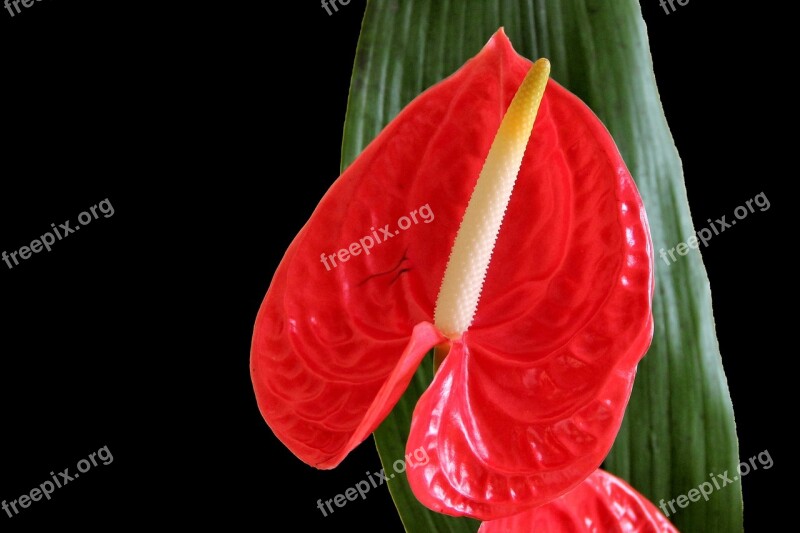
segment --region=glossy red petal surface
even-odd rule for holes
[[[622,480],[606,472],[598,470],[577,487],[560,498],[542,506],[513,516],[483,523],[478,533],[519,533],[542,532],[575,533],[674,533],[678,531],[652,503]]]
[[[651,340],[652,261],[648,230],[640,199],[609,134],[583,103],[552,80],[548,86],[495,250],[472,329],[456,344],[416,410],[408,449],[425,446],[433,459],[424,469],[408,471],[415,493],[431,508],[490,519],[555,498],[576,485],[599,465],[618,429],[636,366]],[[497,128],[531,62],[517,55],[500,31],[474,60],[412,102],[335,182],[282,260],[257,317],[250,367],[259,407],[277,436],[302,460],[322,468],[335,465],[375,427],[396,402],[413,366],[427,349],[443,340],[429,324],[453,239]],[[322,264],[320,254],[332,255],[367,236],[387,240],[334,266]],[[416,223],[401,231],[397,220],[416,211]],[[425,222],[418,211],[424,205],[433,216]]]
[[[279,439],[302,460],[318,468],[333,468],[354,448],[370,435],[384,419],[403,394],[422,359],[431,348],[444,339],[432,324],[424,322],[415,327],[405,348],[386,342],[386,359],[395,363],[387,375],[380,374],[376,379],[364,381],[348,381],[346,375],[339,379],[325,379],[314,371],[324,372],[324,365],[305,358],[292,350],[280,350],[280,343],[262,335],[258,329],[253,341],[276,348],[253,365],[252,374],[263,372],[271,377],[258,385],[257,395],[261,412]],[[396,357],[395,349],[400,350],[400,357]]]

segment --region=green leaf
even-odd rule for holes
[[[356,57],[343,142],[343,167],[350,163],[390,120],[418,94],[458,69],[466,60],[476,54],[501,25],[517,50],[528,58],[549,57],[553,67],[553,78],[581,97],[605,123],[613,135],[639,187],[648,212],[655,250],[672,247],[694,233],[682,173],[681,163],[660,104],[644,23],[636,0],[458,0],[387,0],[368,3]],[[624,478],[654,502],[674,499],[709,479],[709,473],[735,472],[739,460],[733,413],[714,329],[709,284],[699,253],[693,253],[668,266],[656,260],[655,333],[652,347],[641,364],[623,428],[604,467]],[[742,531],[741,487],[739,482],[714,492],[707,502],[699,500],[669,517],[682,531]],[[414,406],[433,375],[429,360],[421,366],[411,387],[374,436],[385,467],[402,457]],[[428,512],[415,499],[402,475],[389,483],[391,492],[408,532],[475,532],[478,523]]]

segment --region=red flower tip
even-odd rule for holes
[[[482,523],[478,533],[520,533],[541,532],[600,533],[678,533],[678,531],[656,507],[624,481],[602,470],[598,470],[576,488],[557,499],[540,507],[510,517]]]

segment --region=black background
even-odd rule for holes
[[[364,4],[358,0],[329,17],[317,2],[221,3],[90,2],[42,0],[13,18],[0,10],[0,57],[3,191],[0,195],[0,250],[14,250],[107,197],[116,211],[11,270],[0,262],[0,499],[13,500],[96,450],[107,445],[115,458],[10,519],[0,511],[0,530],[62,524],[109,528],[132,524],[256,526],[268,531],[284,529],[276,518],[315,530],[402,531],[387,490],[375,491],[324,519],[315,504],[342,492],[381,466],[370,439],[334,471],[318,472],[302,464],[277,441],[258,413],[247,368],[253,319],[282,253],[338,173],[342,128],[351,70]],[[760,529],[770,509],[778,471],[788,468],[788,458],[779,452],[773,358],[790,356],[779,344],[784,330],[772,300],[790,297],[776,268],[785,258],[778,245],[788,229],[778,227],[777,214],[788,206],[775,187],[788,176],[779,166],[789,140],[771,127],[788,91],[777,76],[786,35],[778,27],[783,15],[748,6],[693,1],[667,16],[655,0],[642,0],[663,104],[684,163],[692,215],[698,228],[764,191],[773,207],[712,240],[703,253],[711,281],[719,339],[735,407],[743,459],[769,448],[776,467],[749,475],[744,482],[747,527]]]

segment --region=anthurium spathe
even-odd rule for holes
[[[287,251],[276,272],[256,320],[250,370],[260,410],[278,438],[303,461],[319,468],[333,468],[377,427],[398,400],[425,354],[435,346],[444,358],[434,380],[416,407],[407,449],[425,448],[431,460],[425,465],[409,465],[408,477],[417,498],[433,510],[491,521],[551,501],[579,484],[600,465],[618,431],[638,363],[651,339],[652,256],[648,229],[641,199],[607,130],[580,100],[546,76],[547,62],[532,63],[518,55],[500,30],[477,56],[453,75],[425,92],[405,108],[334,183]]]
[[[577,533],[678,533],[676,529],[655,506],[624,481],[602,470],[597,470],[576,488],[564,495],[544,505],[510,517],[482,523],[478,533],[564,532]]]

